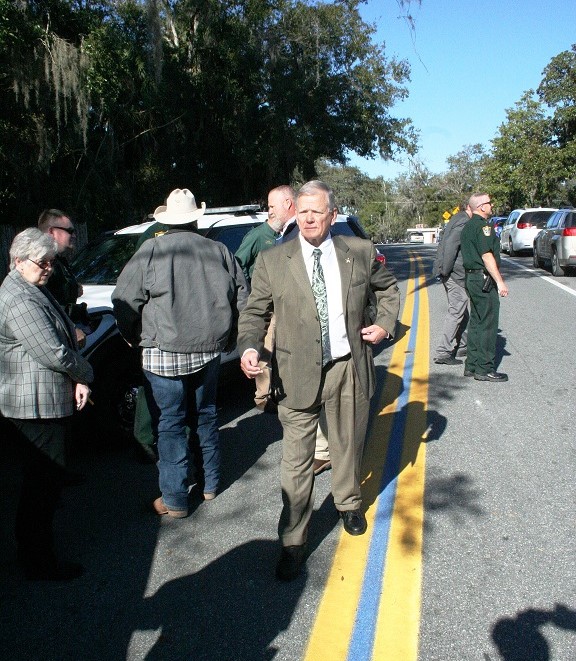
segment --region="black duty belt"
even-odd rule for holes
[[[465,272],[468,273],[482,273],[483,271],[483,269],[465,269]]]

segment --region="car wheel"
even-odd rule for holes
[[[543,268],[543,261],[539,256],[537,250],[536,244],[534,244],[533,251],[533,264],[535,268]]]
[[[560,266],[558,258],[556,251],[553,251],[551,255],[551,269],[553,276],[560,277],[565,275],[565,269]]]
[[[509,240],[508,252],[511,257],[517,256],[517,252],[514,249],[512,239]]]

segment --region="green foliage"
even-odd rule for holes
[[[490,191],[496,202],[497,206],[511,209],[516,207],[548,205],[553,203],[557,186],[562,177],[560,153],[554,142],[553,125],[551,120],[545,113],[541,103],[536,100],[532,91],[528,91],[516,105],[507,111],[507,122],[500,127],[499,134],[493,141],[492,158],[488,161],[484,171],[485,188]]]
[[[214,206],[263,201],[270,187],[289,182],[296,184],[319,175],[334,186],[342,211],[356,214],[374,237],[400,237],[413,224],[440,225],[443,212],[451,210],[476,189],[489,190],[501,214],[514,206],[574,202],[576,193],[576,46],[554,57],[544,71],[537,98],[530,91],[511,109],[493,142],[492,154],[486,154],[480,145],[469,145],[448,159],[448,172],[432,175],[415,156],[416,132],[408,120],[391,115],[392,106],[407,95],[408,63],[387,56],[383,45],[374,42],[375,27],[364,23],[357,10],[362,1],[256,0],[99,0],[87,3],[80,0],[0,0],[0,208],[2,221],[24,226],[35,220],[41,207],[58,206],[89,223],[91,233],[138,220],[155,208],[174,187],[191,187],[198,199]],[[346,163],[350,151],[366,157],[390,158],[401,152],[412,156],[410,171],[393,181],[373,180]],[[414,30],[410,0],[397,0],[406,24]]]
[[[160,203],[173,187],[190,187],[201,200],[213,205],[265,200],[269,187],[291,181],[298,171],[307,179],[315,175],[319,157],[343,164],[349,151],[375,156],[414,150],[414,133],[408,121],[390,116],[391,105],[407,94],[408,64],[385,57],[383,46],[373,43],[374,28],[363,23],[357,10],[361,0],[334,3],[284,0],[272,4],[263,0],[171,0],[137,0],[86,2],[78,0],[46,0],[21,3],[0,0],[0,38],[3,49],[11,52],[8,65],[0,70],[0,205],[3,215],[27,224],[43,206],[60,206],[97,227],[114,227],[144,216]],[[9,160],[12,153],[22,155],[17,169]]]
[[[569,51],[565,51],[554,57],[543,72],[544,77],[537,91],[540,98],[547,106],[553,109],[553,130],[558,146],[563,148],[576,141],[576,43]]]

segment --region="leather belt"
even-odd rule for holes
[[[465,269],[465,272],[468,273],[482,273],[483,271],[483,269]]]
[[[351,356],[350,352],[345,355],[332,360],[328,361],[324,367],[324,369],[327,369],[331,367],[335,364],[341,362],[349,360]]]

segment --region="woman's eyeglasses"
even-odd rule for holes
[[[28,257],[28,261],[30,261],[43,270],[47,270],[53,267],[54,261],[56,260],[46,260],[36,261],[29,258]]]

